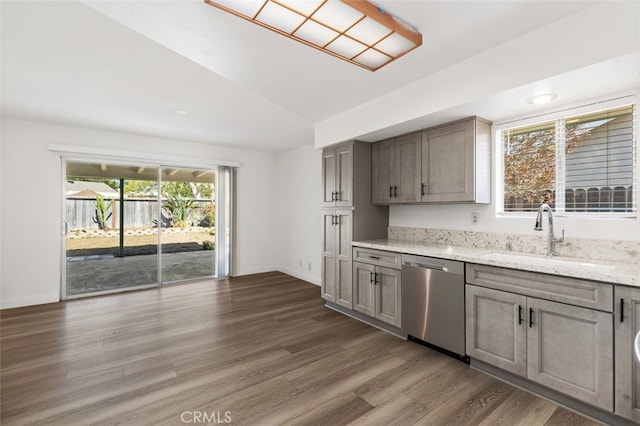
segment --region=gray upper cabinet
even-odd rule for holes
[[[615,286],[616,310],[615,323],[615,413],[640,424],[640,365],[635,361],[634,350],[634,340],[636,333],[640,332],[640,289],[620,286]]]
[[[420,201],[421,193],[420,183],[421,137],[419,132],[386,140],[373,144],[372,159],[373,168],[372,187],[372,203],[379,204],[415,203]]]
[[[490,203],[490,181],[491,123],[478,117],[467,119],[404,135],[378,142],[373,144],[372,167],[372,200],[374,204],[457,203]]]
[[[422,133],[422,196],[421,201],[428,203],[450,203],[465,202],[490,203],[490,122],[475,117],[473,118],[427,130]]]
[[[354,143],[345,143],[332,148],[323,150],[322,178],[323,186],[323,207],[347,207],[353,205],[353,165]]]

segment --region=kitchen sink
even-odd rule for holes
[[[560,266],[589,269],[591,268],[598,269],[616,269],[615,265],[604,263],[593,262],[583,259],[577,259],[562,257],[550,257],[532,254],[527,254],[495,252],[482,255],[480,257],[491,260],[500,261],[538,265]]]

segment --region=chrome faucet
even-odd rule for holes
[[[547,239],[547,256],[555,256],[557,255],[555,247],[555,242],[564,242],[564,230],[562,230],[562,238],[556,238],[554,234],[553,221],[553,215],[551,209],[547,203],[543,203],[539,208],[534,229],[534,230],[539,231],[543,231],[542,222],[542,216],[544,211],[548,211],[548,215],[549,229]]]

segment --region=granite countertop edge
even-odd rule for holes
[[[487,248],[475,248],[447,245],[436,245],[407,241],[383,239],[379,240],[354,241],[351,246],[375,249],[407,254],[420,255],[479,264],[550,274],[555,275],[630,286],[640,287],[640,263],[606,262],[564,257],[559,257],[550,259],[545,256],[516,252],[503,251]],[[506,259],[498,259],[486,256],[494,253],[506,254]]]

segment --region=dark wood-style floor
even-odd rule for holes
[[[224,421],[230,417],[233,424],[286,424],[323,425],[358,424],[385,425],[474,425],[479,424],[528,425],[593,424],[589,420],[479,372],[458,361],[411,342],[407,342],[323,307],[318,287],[276,272],[223,280],[205,282],[1,311],[1,425],[166,424],[197,424],[196,420]]]

